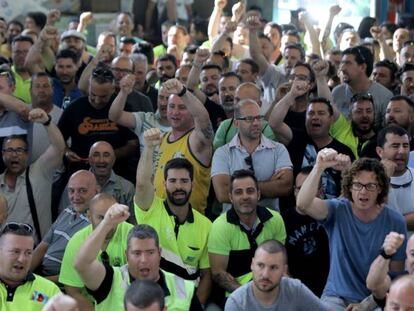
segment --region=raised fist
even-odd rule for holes
[[[93,16],[92,12],[83,12],[80,16],[79,20],[81,21],[79,22],[86,26],[87,25],[88,25],[92,22],[93,18]]]
[[[215,0],[215,6],[221,9],[224,9],[227,4],[227,0]]]
[[[184,86],[183,85],[178,79],[172,78],[174,79],[167,80],[167,81],[163,83],[163,85],[166,91],[170,94],[178,94],[182,91]]]
[[[61,12],[57,9],[51,9],[47,14],[47,24],[50,25],[54,25],[59,19],[61,15]]]
[[[128,219],[130,214],[129,211],[129,207],[118,203],[114,203],[108,210],[105,215],[104,219],[105,223],[110,225],[115,226],[119,224]]]
[[[342,9],[339,5],[332,5],[329,9],[329,13],[331,16],[335,16],[339,14]]]
[[[194,61],[195,62],[200,64],[204,64],[207,60],[209,58],[210,54],[209,50],[205,48],[198,48],[195,54]]]
[[[48,121],[49,118],[46,112],[42,109],[38,108],[33,108],[29,113],[29,121],[33,122],[34,123],[38,123],[43,124]]]
[[[122,78],[120,82],[120,89],[127,94],[129,94],[133,91],[135,83],[135,76],[132,74],[128,74]]]
[[[383,248],[385,253],[390,256],[394,255],[402,245],[405,238],[405,236],[396,232],[390,232],[386,237],[383,244]]]
[[[327,61],[322,60],[318,60],[317,62],[312,65],[312,69],[313,69],[316,76],[319,77],[326,77],[329,69],[329,65]]]
[[[159,128],[151,128],[145,131],[144,132],[144,143],[146,147],[155,147],[160,145],[162,137],[161,133]]]
[[[258,16],[249,16],[246,21],[246,24],[249,29],[253,30],[257,30],[261,29],[262,25],[262,24]]]

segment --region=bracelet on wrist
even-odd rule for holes
[[[48,126],[50,125],[52,118],[50,114],[46,115],[48,116],[48,120],[47,121],[42,124],[47,127]]]
[[[182,89],[177,95],[177,96],[181,97],[185,95],[187,91],[187,89],[184,85]]]
[[[385,252],[384,248],[381,248],[380,251],[380,253],[379,253],[383,258],[387,260],[390,259],[392,259],[390,258],[394,255],[387,255]]]

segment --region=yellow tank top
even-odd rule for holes
[[[162,140],[155,165],[155,177],[154,182],[156,193],[156,195],[164,199],[166,198],[166,194],[164,184],[164,166],[171,158],[185,158],[192,163],[194,170],[193,186],[190,198],[191,207],[204,214],[207,204],[207,197],[209,192],[210,180],[210,165],[208,168],[202,164],[196,159],[191,150],[189,144],[189,137],[193,130],[190,131],[174,142],[169,142],[170,132],[165,135]]]

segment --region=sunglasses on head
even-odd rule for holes
[[[33,227],[30,225],[25,223],[9,222],[5,224],[3,228],[2,233],[3,234],[11,232],[23,231],[29,234],[33,233]]]

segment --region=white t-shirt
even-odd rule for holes
[[[192,5],[194,1],[192,0],[176,0],[177,12],[177,19],[186,20],[187,22],[189,18],[187,14],[186,5]],[[166,8],[166,4],[168,0],[149,0],[152,2],[157,4],[157,9],[160,16],[163,13]]]

